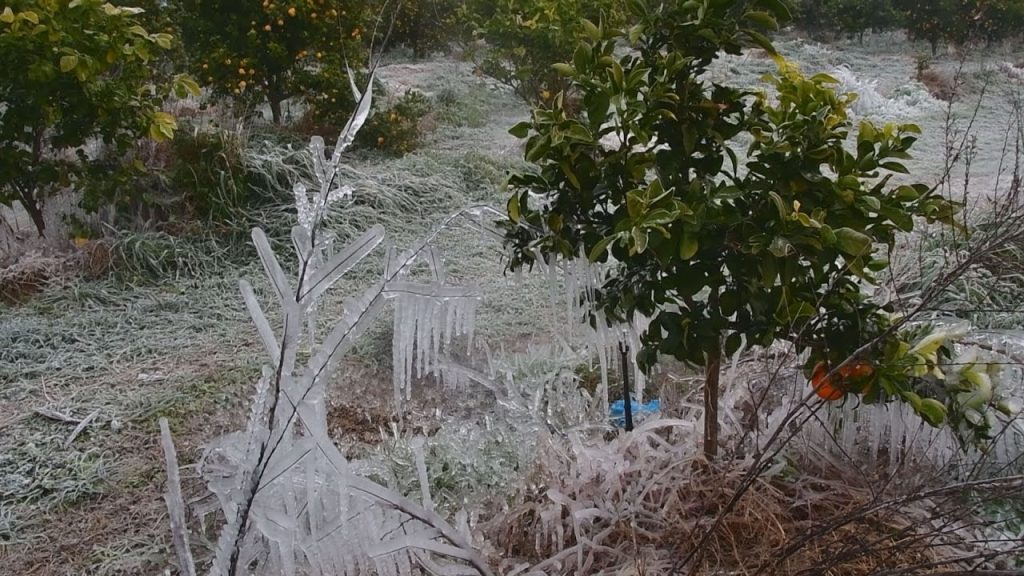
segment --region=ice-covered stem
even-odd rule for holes
[[[321,342],[317,337],[315,311],[325,292],[384,241],[384,228],[375,225],[335,254],[333,235],[324,225],[330,205],[351,196],[352,188],[338,184],[341,157],[369,115],[372,96],[370,87],[360,93],[350,72],[350,81],[358,106],[327,158],[323,138],[312,138],[310,148],[315,185],[312,193],[301,183],[293,188],[298,219],[290,237],[299,261],[294,275],[287,275],[266,234],[256,227],[251,235],[284,323],[279,338],[250,283],[240,280],[241,294],[270,360],[258,384],[246,430],[210,444],[201,462],[211,455],[219,459],[207,481],[219,498],[225,518],[210,573],[216,576],[233,576],[259,557],[260,571],[296,575],[307,561],[314,572],[323,572],[323,562],[338,562],[342,574],[372,574],[371,563],[382,556],[401,574],[412,574],[410,560],[425,558],[424,566],[437,566],[427,554],[440,554],[469,564],[483,576],[493,574],[466,537],[432,510],[423,458],[420,467],[423,501],[422,505],[367,479],[349,473],[347,461],[328,436],[325,403],[327,377],[356,339],[379,316],[388,298],[415,303],[414,313],[396,318],[396,333],[407,328],[398,321],[408,320],[416,333],[410,342],[416,350],[419,372],[440,375],[440,354],[455,332],[472,334],[471,322],[477,290],[447,285],[443,262],[431,242],[457,219],[487,211],[485,207],[470,207],[452,214],[400,256],[390,251],[381,280],[345,303],[343,316]],[[187,537],[177,464],[166,421],[161,423],[168,470],[168,507],[181,569],[187,576],[196,574]],[[425,262],[433,274],[432,283],[411,282],[409,272],[417,262]],[[308,345],[309,357],[300,364],[299,346]],[[408,522],[418,525],[418,533],[404,530]],[[361,524],[354,530],[345,530],[351,524]]]
[[[253,229],[253,241],[284,317],[284,332],[278,340],[249,283],[241,282],[241,292],[270,358],[276,365],[269,392],[265,431],[258,437],[248,436],[258,457],[253,465],[240,468],[243,476],[234,511],[223,531],[214,573],[236,574],[259,493],[295,467],[318,467],[318,460],[308,461],[314,447],[328,457],[340,482],[365,494],[431,526],[452,545],[441,544],[425,537],[383,541],[376,546],[380,555],[415,547],[462,559],[486,570],[486,566],[468,543],[437,515],[373,483],[347,474],[347,463],[327,437],[323,404],[326,376],[360,333],[377,317],[386,299],[412,294],[434,305],[476,298],[474,291],[442,285],[444,275],[439,256],[429,247],[437,235],[472,207],[454,214],[399,258],[389,259],[382,280],[345,305],[345,315],[319,346],[311,319],[321,296],[383,241],[384,230],[375,226],[335,255],[323,257],[333,238],[321,228],[328,205],[350,194],[349,187],[335,187],[341,151],[352,142],[343,133],[329,162],[324,155],[322,140],[314,139],[311,144],[319,190],[311,200],[302,186],[295,186],[299,224],[292,231],[292,241],[300,260],[296,286],[292,286],[265,234],[259,229]],[[411,267],[425,253],[436,280],[428,286],[405,281],[404,277]],[[304,321],[308,324],[307,340],[312,356],[303,368],[295,366]],[[299,458],[282,465],[283,451],[296,452]],[[318,520],[313,511],[309,511],[309,529],[315,533]],[[314,489],[307,503],[312,509],[319,497]],[[345,133],[356,131],[362,122],[350,122]],[[420,345],[421,373],[424,367],[424,347]],[[421,324],[423,316],[413,315],[414,324]],[[437,310],[431,307],[426,317],[435,317]],[[314,547],[320,545],[315,534],[311,535]],[[363,104],[369,99],[369,92],[360,97]],[[364,113],[369,105],[359,105]]]
[[[183,576],[196,576],[196,570],[189,543],[188,530],[186,524],[185,504],[182,494],[179,470],[176,453],[167,418],[160,418],[161,442],[163,448],[167,473],[167,492],[165,496],[170,522],[174,548],[178,559],[179,569]]]

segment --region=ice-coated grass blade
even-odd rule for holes
[[[339,279],[356,265],[379,245],[383,241],[385,234],[384,228],[378,224],[349,244],[316,271],[309,281],[309,285],[304,290],[300,297],[300,301],[305,306],[314,301]]]
[[[356,111],[350,118],[338,138],[332,161],[337,162],[341,155],[354,141],[356,135],[368,118],[372,103],[372,88],[376,71],[371,70],[366,89],[361,95],[355,85],[354,75],[348,70],[349,79],[353,89],[354,94],[359,95],[357,99],[358,105]]]
[[[252,238],[266,273],[283,307],[287,310],[294,307],[295,301],[292,288],[263,230],[255,227],[252,231]]]
[[[260,306],[252,287],[250,283],[244,279],[239,281],[240,289],[247,308],[268,353],[271,359],[275,362],[280,358],[280,347],[275,334]]]
[[[164,453],[167,472],[167,492],[164,497],[167,504],[175,552],[178,558],[179,569],[184,576],[196,576],[196,570],[189,543],[188,531],[186,525],[185,505],[181,489],[180,476],[175,447],[170,432],[168,420],[160,417],[161,442]]]
[[[313,248],[311,238],[308,231],[303,226],[293,226],[291,234],[292,241],[296,252],[302,262],[308,261],[312,254]]]

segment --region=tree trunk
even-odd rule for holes
[[[45,237],[45,223],[41,205],[33,194],[34,188],[18,186],[17,188],[21,204],[29,215],[38,232],[39,237]]]
[[[33,222],[40,237],[45,237],[45,222],[42,210],[42,201],[39,189],[39,180],[36,173],[42,162],[44,139],[46,129],[44,125],[38,125],[33,128],[32,153],[32,163],[31,176],[15,185],[19,194],[20,200]]]
[[[717,458],[719,433],[719,383],[722,353],[720,337],[717,336],[712,349],[706,353],[706,374],[704,394],[704,454],[708,461],[713,461]]]
[[[269,98],[269,103],[272,114],[273,123],[279,126],[282,122],[282,99],[275,95],[271,95]]]
[[[931,39],[930,42],[932,55],[933,57],[937,56],[938,46],[938,39]]]
[[[268,101],[272,114],[272,119],[275,125],[279,125],[283,122],[282,103],[285,97],[276,78],[269,82],[267,94]]]

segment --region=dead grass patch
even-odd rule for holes
[[[986,540],[950,528],[957,523],[945,513],[965,514],[947,501],[948,495],[938,491],[935,498],[915,498],[915,487],[886,485],[884,474],[870,481],[846,468],[807,463],[798,465],[782,460],[756,480],[732,508],[730,503],[749,473],[749,464],[742,461],[709,467],[699,454],[698,432],[679,420],[658,425],[646,424],[635,432],[610,440],[571,438],[566,447],[555,439],[540,455],[535,475],[529,484],[538,487],[484,527],[504,569],[525,563],[546,574],[640,574],[651,576],[676,573],[678,560],[693,556],[684,574],[735,574],[859,576],[923,566],[955,568],[948,550],[985,550]],[[706,532],[714,529],[705,544],[700,541]],[[715,520],[725,511],[721,521],[715,528]]]
[[[68,262],[66,258],[44,256],[40,254],[26,254],[8,266],[0,270],[0,303],[11,305],[23,302],[45,289],[51,280],[63,274],[68,267]]]
[[[329,430],[333,438],[340,438],[369,445],[376,445],[383,441],[383,432],[388,429],[392,421],[390,414],[378,409],[369,409],[345,403],[333,405],[329,408],[327,418]]]
[[[918,74],[918,79],[928,90],[931,95],[936,99],[948,102],[952,101],[956,94],[957,89],[955,79],[950,75],[934,68],[929,68],[920,71]]]

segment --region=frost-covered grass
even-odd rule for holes
[[[248,244],[227,245],[211,239],[177,238],[151,234],[120,237],[119,273],[100,281],[73,280],[53,285],[25,305],[0,308],[0,546],[12,554],[11,574],[145,573],[167,564],[167,525],[159,496],[164,481],[155,444],[158,417],[171,418],[183,463],[194,460],[198,444],[238,425],[258,370],[257,339],[238,293],[237,279],[260,277]],[[412,78],[440,102],[437,130],[421,150],[398,160],[357,154],[347,166],[344,179],[356,189],[355,201],[332,216],[330,225],[343,242],[380,223],[400,247],[417,238],[453,211],[480,202],[503,207],[499,186],[506,170],[520,165],[519,145],[505,130],[527,114],[524,104],[447,61],[428,65],[403,64],[398,77]],[[521,485],[580,465],[575,455],[561,452],[538,471],[535,442],[564,441],[573,422],[533,420],[529,413],[496,409],[487,391],[464,392],[427,387],[394,430],[385,415],[379,444],[337,439],[350,453],[364,458],[410,495],[420,489],[408,441],[414,432],[427,432],[428,473],[439,508],[450,513],[467,504],[500,509]],[[521,353],[527,358],[506,370],[532,387],[575,370],[583,360],[544,357],[552,352],[528,346],[565,333],[561,315],[551,306],[545,280],[529,277],[519,282],[504,276],[498,243],[459,227],[439,236],[452,280],[478,283],[485,297],[477,316],[477,337],[497,350]],[[865,91],[859,115],[920,123],[926,132],[910,168],[925,181],[937,181],[942,171],[946,109],[914,81],[914,55],[923,49],[889,37],[870,38],[866,45],[827,46],[796,39],[781,41],[780,50],[812,72],[837,72],[845,88]],[[383,377],[391,363],[391,324],[382,320],[357,345],[339,377],[331,404],[389,415],[390,386]],[[1008,95],[1019,85],[974,63],[968,69],[965,93],[953,110],[967,118],[983,85],[988,90],[974,124],[980,137],[973,181],[983,190],[997,171],[1001,140],[995,137],[1009,112]],[[1011,307],[1023,300],[1019,279],[996,269],[970,277],[950,298],[950,306]],[[273,175],[295,176],[295,151],[249,133],[249,162]],[[750,56],[722,62],[721,74],[755,83],[772,61]],[[334,290],[347,295],[378,279],[381,260],[374,255]],[[281,207],[253,216],[267,226],[276,245],[283,245],[294,215]],[[994,313],[985,327],[1020,327],[1020,316]],[[767,488],[759,498],[772,504],[766,519],[783,517],[777,493]],[[543,486],[514,503],[547,509]],[[320,315],[325,324],[340,313],[340,297],[329,300]],[[924,237],[927,257],[939,261],[943,246]],[[589,456],[614,460],[621,455],[616,444]],[[64,446],[79,421],[97,414],[71,444]],[[576,385],[560,382],[559,394],[575,393]],[[37,409],[69,417],[70,423],[39,414]],[[957,66],[952,58],[935,63],[945,71]],[[653,485],[680,477],[651,475]],[[991,58],[1019,61],[1009,53]],[[291,202],[283,188],[282,206]],[[117,522],[129,508],[128,521]]]

